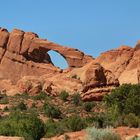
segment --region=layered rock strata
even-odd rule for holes
[[[82,52],[77,49],[70,48],[59,45],[49,41],[45,39],[40,39],[37,34],[30,32],[26,32],[16,29],[14,29],[10,34],[6,29],[2,28],[0,30],[0,79],[9,79],[15,82],[24,76],[31,75],[36,76],[40,76],[47,73],[57,73],[62,71],[58,68],[54,66],[48,53],[47,52],[51,50],[55,51],[62,55],[66,60],[68,64],[69,67],[80,67],[84,65],[88,62],[92,60],[92,57],[86,55]]]
[[[46,94],[56,96],[63,90],[65,90],[71,94],[79,93],[84,101],[90,101],[94,100],[98,101],[102,100],[104,95],[110,93],[112,89],[113,89],[121,84],[128,83],[140,83],[140,42],[133,48],[126,46],[122,46],[116,49],[111,50],[103,53],[95,59],[90,56],[86,55],[82,52],[77,49],[62,46],[55,43],[51,42],[46,39],[40,39],[37,34],[30,32],[26,32],[16,29],[14,29],[10,34],[5,28],[0,28],[0,88],[2,92],[5,92],[9,95],[13,95],[19,93],[27,92],[31,95],[35,95],[42,91],[46,92]],[[56,51],[66,60],[68,64],[68,69],[62,70],[58,67],[54,66],[50,56],[48,53],[51,50]]]

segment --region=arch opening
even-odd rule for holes
[[[53,64],[61,69],[65,69],[68,68],[68,64],[66,60],[62,55],[55,51],[51,50],[46,53],[48,53]]]

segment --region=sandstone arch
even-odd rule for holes
[[[28,51],[29,56],[35,49],[41,50],[42,49],[46,50],[46,52],[50,50],[56,51],[57,52],[65,58],[70,68],[71,67],[80,67],[85,65],[89,60],[90,59],[92,59],[88,56],[87,56],[82,52],[76,49],[60,46],[60,45],[50,42],[49,41],[37,38],[33,39],[33,40]]]
[[[49,41],[45,39],[40,39],[37,34],[30,32],[24,32],[20,30],[16,29],[14,29],[10,34],[9,40],[8,43],[8,51],[19,54],[27,58],[28,59],[32,59],[37,62],[36,57],[40,62],[43,58],[45,53],[49,51],[50,50],[56,51],[57,52],[65,58],[68,63],[69,67],[80,67],[84,65],[88,62],[93,59],[91,56],[86,55],[82,52],[77,49],[65,47]],[[32,55],[36,53],[38,55]]]
[[[31,75],[41,76],[41,75],[49,73],[56,73],[62,71],[56,67],[52,66],[54,65],[49,65],[52,63],[50,57],[47,53],[50,49],[57,52],[65,58],[67,62],[69,67],[81,67],[85,65],[85,64],[94,59],[90,56],[86,55],[82,52],[76,49],[72,48],[65,47],[49,41],[45,39],[40,39],[37,34],[30,32],[26,32],[16,29],[15,29],[10,33],[5,29],[4,28],[0,28],[0,75],[0,79],[10,79],[14,82],[15,82],[24,76]],[[43,63],[43,59],[47,59],[48,63]]]

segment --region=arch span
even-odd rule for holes
[[[57,52],[64,57],[67,62],[69,67],[81,67],[83,66],[90,61],[94,59],[93,58],[76,49],[66,47],[56,44],[45,39],[40,39],[37,34],[30,32],[25,32],[21,30],[17,29],[15,29],[11,32],[9,34],[8,30],[4,29],[5,28],[0,28],[0,69],[1,73],[0,77],[3,78],[7,79],[11,79],[14,83],[21,78],[21,77],[30,75],[39,76],[49,73],[53,74],[56,73],[63,72],[59,69],[51,65],[46,64],[42,64],[44,60],[44,59],[48,61],[48,63],[51,63],[51,59],[48,53],[46,53],[50,50],[56,51]],[[10,65],[10,70],[9,68]]]
[[[77,49],[65,47],[63,46],[61,46],[52,42],[49,42],[49,41],[37,38],[36,38],[34,39],[33,39],[30,46],[28,50],[28,54],[30,55],[35,49],[41,50],[41,49],[45,50],[44,52],[46,51],[47,52],[51,50],[52,50],[59,53],[61,55],[65,58],[67,62],[69,67],[81,67],[83,66],[90,61],[94,59],[90,56],[86,55],[82,52]]]

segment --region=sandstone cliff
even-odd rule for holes
[[[129,83],[135,84],[138,83],[139,79],[140,60],[140,45],[139,43],[133,48],[126,46],[122,46],[116,49],[111,50],[101,54],[100,56],[96,58],[96,61],[100,63],[103,67],[113,72],[113,73],[118,79],[120,83],[120,84]]]
[[[16,29],[14,29],[10,34],[5,28],[0,28],[0,87],[1,91],[6,91],[6,93],[12,95],[18,93],[28,92],[29,94],[34,95],[42,91],[46,92],[46,94],[57,96],[62,90],[68,91],[71,95],[77,92],[80,93],[83,100],[101,100],[104,95],[108,93],[114,88],[120,84],[127,83],[136,83],[140,82],[140,43],[138,42],[136,46],[133,48],[126,46],[122,46],[116,49],[111,50],[103,53],[95,59],[90,56],[86,55],[82,52],[76,49],[72,48],[65,47],[49,41],[45,39],[40,39],[37,34],[30,32],[26,32]],[[53,65],[51,58],[48,53],[51,50],[55,51],[64,57],[67,62],[69,67],[67,69],[63,70]]]
[[[10,33],[5,29],[1,28],[0,31],[0,79],[9,79],[13,81],[11,82],[15,82],[24,76],[31,75],[36,76],[40,76],[47,73],[57,73],[61,71],[60,69],[52,65],[51,59],[48,53],[46,53],[50,50],[53,50],[57,52],[63,56],[66,60],[70,68],[71,67],[80,67],[84,65],[91,60],[93,58],[76,49],[65,47],[59,45],[44,39],[40,39],[37,34],[30,32],[26,32],[16,29],[15,29]]]

